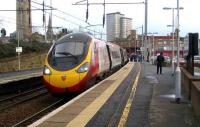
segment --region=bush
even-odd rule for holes
[[[20,41],[20,47],[24,48],[23,49],[23,54],[25,54],[35,52],[40,52],[42,53],[47,52],[52,44],[48,43],[44,43],[32,42],[24,42]],[[11,42],[7,44],[0,44],[0,59],[10,57],[16,56],[18,54],[16,53],[17,41],[13,39],[9,41]]]

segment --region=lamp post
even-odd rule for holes
[[[150,55],[151,57],[153,53],[153,62],[152,60],[153,64],[154,64],[154,59],[155,49],[154,45],[155,47],[154,42],[154,35],[159,33],[157,32],[152,32],[154,33],[149,33],[147,34],[152,35],[152,46],[151,45],[150,43],[150,49],[149,47],[150,51]],[[152,51],[153,49],[153,52]],[[153,46],[153,48],[152,47]]]
[[[148,0],[145,0],[145,24],[144,28],[145,26],[144,31],[144,47],[145,45],[144,57],[145,55],[147,59],[147,51],[146,53],[147,47],[147,27],[148,23],[147,25],[148,21]],[[146,77],[146,66],[145,68],[146,64],[146,61],[144,61],[144,73],[145,75],[144,76]]]
[[[174,18],[173,20],[173,25],[167,25],[167,27],[172,27],[172,64],[171,62],[172,66],[172,77],[174,74],[175,69],[173,61],[174,57]]]
[[[177,35],[177,65],[175,73],[176,74],[175,81],[175,100],[178,104],[180,102],[181,94],[181,80],[180,82],[181,78],[181,75],[179,63],[179,54],[180,56],[179,47],[180,47],[179,42],[180,37],[179,36],[179,0],[177,0],[177,27],[176,29],[177,33],[176,31]]]
[[[143,28],[143,24],[142,26],[142,48],[143,46],[142,50],[143,49],[142,53],[143,51],[142,56],[142,60],[143,62],[144,52],[144,37]]]
[[[18,47],[20,46],[20,41],[19,43],[20,37],[22,40],[23,36],[23,33],[22,28],[23,30],[22,20],[23,16],[22,18],[23,14],[22,7],[22,3],[19,3],[20,8],[19,11],[20,12],[16,12],[20,15],[19,19],[20,17],[19,22],[20,22],[18,27],[17,30],[17,39],[18,45],[17,43],[16,51],[18,54],[18,70],[21,70],[21,65],[20,54],[22,51],[22,47]]]
[[[144,50],[144,38],[143,25],[142,26],[135,28],[135,30],[141,28],[142,30],[142,35],[141,33],[142,37],[141,39],[142,47],[142,55],[141,56],[142,58],[141,59],[143,63]]]
[[[148,18],[147,19],[148,15],[148,5],[147,1],[149,0],[145,0],[145,36],[144,40],[146,41],[144,41],[145,45],[144,43],[145,49],[145,54],[147,58],[146,49],[147,51],[147,24],[148,20],[147,22]]]
[[[52,44],[53,41],[53,32],[52,28],[53,30],[52,24],[52,20],[53,22],[52,17],[52,9],[51,10],[50,16],[51,18],[51,27],[50,25],[51,29],[50,33],[51,31],[50,36],[50,40]],[[50,0],[50,3],[51,9],[52,7],[52,0]]]
[[[172,10],[172,25],[167,25],[168,27],[172,27],[172,61],[174,57],[174,10],[178,8],[178,10],[182,10],[184,8],[182,7],[173,8],[169,7],[164,7],[163,10]],[[174,72],[175,70],[173,62],[172,63],[172,75],[174,75]]]
[[[155,54],[154,41],[154,35],[152,35],[153,37],[152,44],[153,42],[153,50],[150,50],[154,52],[152,54],[153,56],[153,65],[154,63],[154,58]]]

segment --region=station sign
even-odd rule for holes
[[[18,53],[22,53],[22,47],[16,47],[16,52]]]

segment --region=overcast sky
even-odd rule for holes
[[[71,4],[77,2],[81,0],[52,0],[52,4],[54,8],[59,9],[53,11],[53,27],[65,27],[73,29],[78,29],[80,25],[84,27],[88,25],[84,22],[85,20],[86,6],[76,6]],[[171,28],[166,26],[172,24],[172,10],[163,10],[163,7],[176,7],[177,0],[148,0],[148,32],[158,32],[159,35],[166,35],[171,32]],[[185,36],[189,32],[200,32],[200,15],[199,17],[200,7],[199,9],[200,1],[198,0],[179,0],[180,6],[184,8],[183,10],[180,10],[180,32],[181,36]],[[144,4],[132,4],[128,5],[106,5],[106,13],[120,12],[129,18],[132,18],[133,23],[133,29],[144,25]],[[0,28],[5,28],[8,33],[15,31],[16,27],[15,22],[16,24],[16,12],[12,11],[6,12],[1,10],[0,15]],[[103,5],[90,5],[89,8],[89,18],[88,20],[90,24],[102,24],[103,9]],[[42,11],[32,11],[32,20],[33,26],[42,26]],[[0,0],[1,4],[0,5],[0,10],[7,9],[16,9],[16,0]],[[132,3],[144,2],[144,0],[108,0],[105,2],[134,2]],[[43,7],[32,2],[32,9],[37,8],[41,8]],[[40,32],[44,31],[43,28],[34,28],[33,32],[34,31],[40,31]],[[89,2],[103,2],[103,0],[89,0]],[[44,0],[33,0],[31,1],[42,3]],[[50,0],[45,0],[46,5],[50,5]],[[94,29],[103,30],[102,26],[99,26]],[[66,14],[72,15],[78,18],[74,18]],[[141,29],[138,29],[138,33],[141,34]],[[48,22],[48,12],[47,14],[47,24]],[[62,10],[65,14],[61,12]],[[176,10],[175,15],[176,17]]]

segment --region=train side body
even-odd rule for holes
[[[93,49],[94,49],[94,55],[97,51],[98,55],[98,62],[99,60],[98,66],[99,64],[98,76],[100,76],[100,75],[108,72],[110,67],[109,53],[107,49],[107,45],[104,41],[96,40],[94,41],[94,45],[95,45]]]
[[[111,43],[107,43],[103,41],[96,39],[89,35],[84,33],[77,33],[75,34],[70,34],[63,37],[53,44],[45,60],[44,73],[43,77],[44,83],[51,93],[55,93],[76,92],[83,91],[91,86],[91,82],[96,80],[96,78],[109,73],[112,69],[122,66],[122,57],[120,53],[120,47],[117,45]]]
[[[111,63],[111,70],[119,67],[122,65],[122,59],[120,50],[120,46],[117,45],[109,42],[107,42],[109,53],[110,51]]]
[[[122,60],[122,65],[124,65],[129,61],[127,53],[125,49],[121,48],[121,52]]]

